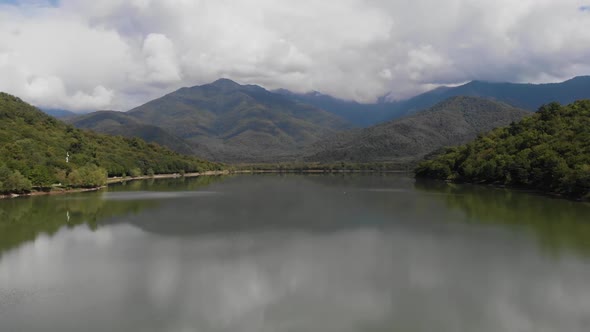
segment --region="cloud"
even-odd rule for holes
[[[23,1],[0,5],[0,90],[14,93],[38,105],[76,109],[111,108],[125,110],[180,87],[206,83],[221,77],[228,77],[242,83],[260,84],[268,88],[282,87],[297,91],[317,90],[343,98],[370,101],[391,91],[395,98],[404,98],[441,84],[454,84],[474,79],[530,82],[555,81],[590,72],[590,19],[577,0],[529,0],[517,1],[451,0],[444,3],[435,0],[401,1],[373,0],[278,1],[268,0],[202,0],[198,1],[176,0],[102,0],[62,0],[58,2]]]
[[[164,84],[173,82],[177,82],[181,80],[181,76],[173,43],[164,35],[160,34],[149,34],[146,38],[144,42],[142,51],[145,58],[145,63],[147,71],[146,82],[151,83],[160,83]]]

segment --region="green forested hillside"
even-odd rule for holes
[[[189,88],[183,88],[131,110],[127,114],[145,123],[158,126],[185,140],[194,146],[197,154],[217,160],[235,162],[272,162],[291,156],[304,146],[340,129],[348,127],[347,122],[332,114],[312,106],[293,101],[282,95],[270,92],[256,85],[242,85],[227,79],[221,79],[213,83]]]
[[[353,162],[357,163],[380,162],[412,162],[442,147],[463,144],[474,138],[479,134],[520,119],[531,113],[526,111],[512,107],[506,104],[476,97],[453,97],[438,104],[431,108],[411,116],[381,124],[360,130],[342,132],[320,141],[309,148],[306,160],[316,162]]]
[[[142,123],[141,121],[123,112],[107,111],[98,111],[92,113],[69,118],[65,121],[78,128],[85,129],[89,129],[100,133],[130,137],[137,137],[149,142],[153,142],[177,152],[184,154],[194,154],[193,148],[186,142],[180,138],[159,127]]]
[[[57,182],[74,186],[92,186],[104,183],[107,172],[109,176],[134,175],[218,169],[220,165],[181,155],[155,144],[149,144],[138,138],[127,138],[110,136],[84,131],[65,124],[47,115],[16,97],[0,92],[0,193],[29,191],[32,186],[46,188]],[[68,152],[70,156],[67,164],[65,159]]]
[[[416,176],[479,183],[494,183],[531,188],[547,192],[562,194],[576,198],[590,199],[590,99],[564,106],[554,103],[543,106],[535,115],[506,127],[496,129],[466,145],[449,149],[443,154],[433,159],[422,162],[416,169]]]

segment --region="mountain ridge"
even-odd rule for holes
[[[359,127],[365,127],[386,121],[402,117],[433,106],[437,103],[451,97],[458,96],[467,96],[491,98],[513,106],[531,111],[535,111],[544,104],[555,102],[566,104],[582,99],[590,98],[590,76],[577,76],[562,82],[537,84],[529,83],[494,82],[488,81],[474,80],[455,87],[441,86],[434,89],[403,100],[363,104],[352,101],[340,99],[319,92],[297,93],[282,89],[276,91],[295,100],[303,101],[317,107],[323,108],[346,119]]]
[[[123,112],[112,111],[108,110],[102,110],[91,113],[65,119],[64,121],[78,128],[92,130],[100,133],[119,136],[130,137],[135,137],[167,147],[176,152],[189,155],[194,153],[193,149],[189,144],[160,127],[146,124]]]
[[[478,134],[512,122],[530,114],[530,112],[515,108],[509,105],[477,97],[463,97],[459,96],[450,98],[437,104],[433,107],[405,117],[376,125],[371,127],[339,133],[315,144],[308,149],[304,160],[315,162],[354,162],[358,163],[395,161],[411,163],[432,152],[445,146],[462,144],[476,137]]]
[[[346,121],[330,113],[315,107],[294,101],[256,85],[242,85],[227,79],[221,79],[212,83],[198,86],[182,88],[126,112],[144,123],[159,126],[194,145],[199,146],[204,156],[222,161],[272,161],[290,156],[305,145],[337,130],[351,127]]]

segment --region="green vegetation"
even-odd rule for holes
[[[448,149],[442,154],[433,159],[422,162],[415,170],[417,176],[464,182],[498,184],[530,188],[550,193],[554,193],[580,199],[590,199],[590,100],[584,100],[565,106],[553,103],[541,107],[535,115],[506,127],[496,129],[466,145]]]
[[[4,165],[0,165],[0,194],[11,193],[15,193],[20,194],[30,192],[32,188],[32,182],[21,174],[18,170],[14,171],[10,169]]]
[[[355,163],[396,162],[400,164],[412,164],[426,155],[444,146],[464,144],[475,138],[478,134],[523,118],[531,113],[505,104],[481,98],[471,97],[452,97],[440,103],[429,109],[408,117],[381,124],[365,129],[342,132],[320,141],[308,148],[306,160],[310,162],[328,163],[341,162]]]
[[[0,92],[0,193],[26,193],[34,188],[48,190],[55,184],[74,187],[95,187],[105,184],[107,176],[177,173],[182,171],[195,172],[222,169],[221,165],[178,154],[158,145],[135,138],[114,137],[81,130],[65,124],[47,115],[16,97]],[[69,154],[67,162],[65,157]]]
[[[361,172],[400,171],[409,170],[407,165],[393,162],[373,163],[349,163],[345,162],[325,163],[309,163],[287,162],[281,163],[251,164],[245,164],[235,165],[233,168],[237,170],[258,171],[295,172],[342,172],[357,171]]]
[[[275,162],[279,160],[292,160],[302,147],[340,129],[348,128],[347,122],[336,116],[323,110],[291,100],[283,95],[271,92],[254,85],[240,85],[230,80],[222,79],[210,84],[181,89],[131,110],[125,114],[143,123],[160,127],[188,142],[193,148],[195,154],[211,159],[229,162]]]
[[[128,137],[136,137],[149,142],[155,143],[168,148],[176,152],[184,154],[194,154],[193,147],[182,139],[159,127],[142,123],[141,121],[123,112],[107,111],[100,111],[78,116],[70,117],[64,121],[82,129],[89,129],[100,133]]]

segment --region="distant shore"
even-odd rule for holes
[[[137,180],[156,179],[180,178],[184,177],[186,178],[203,176],[227,175],[233,172],[227,170],[221,171],[209,171],[203,172],[185,173],[184,175],[179,173],[161,174],[157,174],[152,176],[146,175],[147,176],[132,177],[126,176],[128,177],[116,177],[108,178],[107,185],[110,184],[120,183],[124,182]]]

